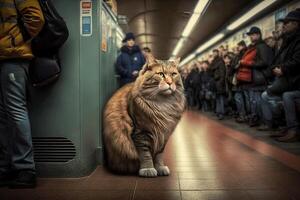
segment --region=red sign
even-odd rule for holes
[[[91,2],[82,2],[82,8],[85,9],[91,9]]]

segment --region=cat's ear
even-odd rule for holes
[[[146,58],[146,62],[148,66],[152,66],[151,65],[157,64],[157,61],[152,54],[148,54],[145,58]]]
[[[174,61],[173,59],[173,62],[177,68],[179,66],[181,58],[180,57],[176,57]]]
[[[156,59],[155,59],[153,55],[147,55],[146,57],[145,55],[146,62],[139,74],[139,75],[143,75],[146,71],[151,70],[152,66],[158,63]]]

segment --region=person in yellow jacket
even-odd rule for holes
[[[34,57],[31,48],[31,40],[42,30],[44,23],[44,17],[38,0],[0,0],[0,186],[7,185],[14,188],[25,187],[35,187],[36,183],[35,166],[33,155],[33,150],[31,134],[31,128],[28,114],[27,103],[27,91],[28,81],[27,72],[30,60]]]

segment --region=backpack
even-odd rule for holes
[[[66,24],[63,18],[59,14],[55,8],[51,0],[39,0],[40,5],[44,16],[45,22],[44,26],[41,31],[32,41],[32,50],[35,57],[30,64],[29,73],[30,80],[34,88],[35,87],[43,87],[49,85],[54,82],[60,77],[61,71],[61,67],[58,52],[60,48],[65,42],[69,36],[69,32]]]
[[[59,14],[55,8],[51,0],[39,0],[40,5],[44,16],[45,22],[44,26],[41,31],[32,41],[32,48],[34,55],[39,56],[43,56],[51,54],[57,53],[60,47],[64,44],[67,39],[69,35],[69,32],[66,24],[64,20]]]
[[[35,56],[33,60],[31,61],[29,69],[29,78],[34,88],[35,87],[42,87],[54,82],[59,78],[61,72],[61,68],[60,61],[58,57],[58,53],[59,49],[65,42],[69,36],[69,32],[66,24],[62,17],[58,13],[53,4],[51,0],[38,0],[45,20],[45,24],[40,32],[36,37],[32,39],[31,43],[32,51]],[[21,16],[17,9],[18,17],[18,24],[25,39],[31,37],[26,30],[22,21]]]

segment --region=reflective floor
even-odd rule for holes
[[[300,157],[274,146],[258,140],[248,135],[232,129],[202,115],[191,112],[186,112],[166,148],[165,159],[171,170],[172,176],[146,179],[132,176],[116,176],[105,171],[104,167],[99,167],[88,177],[77,179],[38,179],[38,188],[31,190],[27,189],[21,190],[13,190],[5,188],[0,189],[0,200],[23,199],[37,199],[50,200],[61,199],[65,200],[84,199],[98,200],[121,199],[177,200],[181,199],[186,200],[228,200],[246,200],[250,199],[257,200],[293,200],[300,199]]]

